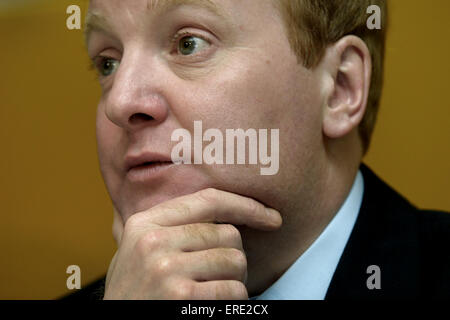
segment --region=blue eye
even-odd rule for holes
[[[209,45],[209,43],[203,39],[193,36],[187,36],[182,38],[181,38],[178,44],[178,48],[179,52],[183,55],[191,55],[196,53],[196,51],[202,50],[204,47]]]
[[[105,77],[110,75],[116,71],[119,65],[119,61],[109,58],[102,58],[97,68],[100,74]]]

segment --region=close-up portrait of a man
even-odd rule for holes
[[[369,152],[384,90],[387,40],[391,24],[390,4],[381,0],[89,0],[83,15],[82,35],[88,58],[96,75],[98,95],[95,122],[95,136],[88,136],[96,146],[96,152],[84,153],[89,157],[98,156],[98,166],[113,211],[112,234],[116,248],[102,277],[83,282],[83,287],[64,296],[68,300],[249,300],[416,299],[418,298],[450,298],[450,217],[445,206],[422,209],[377,174],[370,164],[363,160]],[[412,176],[402,179],[413,186]]]

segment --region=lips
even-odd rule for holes
[[[131,155],[127,156],[125,160],[125,166],[126,172],[130,172],[130,171],[143,169],[156,168],[173,164],[173,163],[170,157],[164,155],[153,153],[144,153],[136,156]]]
[[[149,153],[142,153],[138,155],[128,155],[125,159],[125,170],[127,180],[133,183],[151,183],[163,175],[166,170],[174,165],[170,157],[160,154],[148,152]]]

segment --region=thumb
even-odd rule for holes
[[[122,218],[120,214],[116,209],[114,206],[114,212],[112,230],[113,238],[114,238],[118,247],[119,247],[122,238],[123,230],[123,222]]]

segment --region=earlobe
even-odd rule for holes
[[[353,36],[346,36],[333,45],[328,48],[324,58],[329,61],[324,61],[325,69],[328,77],[332,79],[333,84],[328,91],[325,100],[323,124],[323,132],[325,136],[334,139],[342,137],[346,135],[358,126],[364,115],[366,107],[370,85],[371,69],[371,59],[369,51],[366,45],[360,38]]]

